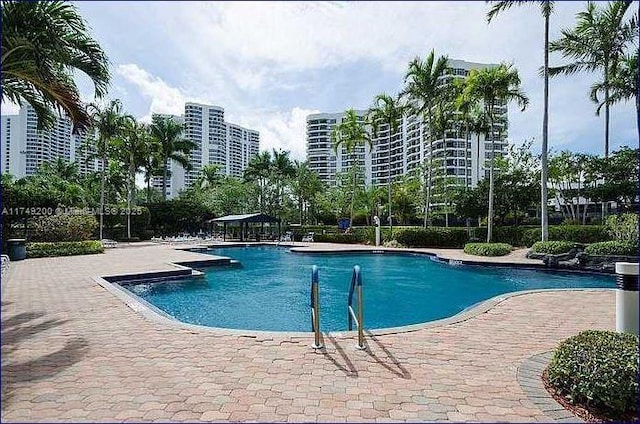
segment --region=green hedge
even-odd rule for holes
[[[511,252],[512,246],[508,244],[504,243],[467,243],[464,247],[464,252],[471,255],[482,256],[503,256],[508,254]]]
[[[589,245],[585,248],[584,252],[589,255],[613,255],[634,256],[638,255],[638,247],[630,243],[618,241],[608,241],[604,242],[594,243]]]
[[[357,244],[363,241],[357,234],[347,234],[335,233],[333,234],[314,234],[314,241],[317,242],[342,243],[353,244]]]
[[[588,330],[563,341],[556,350],[548,369],[549,383],[574,404],[596,408],[608,414],[612,420],[637,411],[638,391],[638,337],[634,335],[607,331]]]
[[[408,247],[447,247],[458,248],[463,247],[468,238],[467,229],[458,227],[430,227],[426,229],[414,227],[406,227],[395,229],[394,227],[393,238],[399,243]]]
[[[611,240],[604,226],[598,225],[559,225],[549,227],[549,239],[557,241],[569,241],[586,244]],[[541,228],[538,227],[525,230],[522,237],[522,245],[527,246],[531,246],[536,242],[541,240]]]
[[[551,254],[555,255],[560,254],[567,253],[573,249],[575,245],[575,243],[568,241],[550,241],[544,242],[540,241],[533,244],[531,248],[531,253],[538,253]]]
[[[91,215],[86,215],[60,214],[58,215],[44,216],[33,218],[31,228],[29,234],[29,240],[35,242],[69,242],[87,240],[90,238],[94,230],[98,227],[98,223],[95,217]]]
[[[46,257],[65,256],[91,254],[102,253],[104,249],[101,242],[93,240],[94,241],[64,242],[49,242],[27,243],[26,248],[27,257],[30,258]]]

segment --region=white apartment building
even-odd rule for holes
[[[191,186],[197,179],[202,168],[207,165],[214,164],[220,165],[223,174],[236,177],[241,177],[251,158],[259,152],[259,132],[230,123],[225,122],[224,109],[218,106],[186,102],[184,116],[171,116],[178,122],[183,123],[185,128],[184,136],[196,145],[189,155],[189,159],[192,166],[191,170],[185,171],[180,165],[173,161],[169,164],[170,178],[167,184],[167,197],[174,197],[182,190]],[[162,190],[162,178],[156,177],[152,179],[152,187]]]
[[[0,139],[0,150],[2,157],[1,167],[3,173],[9,173],[18,178],[35,174],[42,163],[54,161],[60,158],[68,162],[77,162],[81,175],[100,169],[99,161],[89,157],[93,150],[87,143],[86,135],[82,134],[78,135],[72,134],[72,121],[66,117],[58,118],[51,129],[41,131],[37,129],[38,120],[34,109],[29,104],[20,108],[18,115],[5,115],[1,116]]]
[[[414,170],[432,158],[439,166],[434,169],[434,174],[443,177],[455,178],[456,185],[473,187],[488,174],[488,160],[491,156],[491,138],[483,134],[470,134],[468,141],[463,128],[455,128],[453,121],[443,137],[442,134],[430,136],[431,132],[422,117],[414,115],[404,116],[389,141],[389,125],[382,123],[379,128],[376,137],[372,139],[373,149],[366,147],[360,147],[359,158],[360,164],[364,164],[365,182],[368,185],[382,186],[387,184],[389,177],[393,180]],[[334,184],[337,173],[345,171],[350,166],[349,157],[344,150],[334,152],[331,140],[331,132],[336,124],[343,119],[345,113],[320,113],[307,116],[307,158],[310,168],[316,172],[325,183]],[[490,67],[498,65],[474,63],[458,60],[449,60],[450,73],[442,76],[443,80],[448,79],[465,78],[472,69]],[[506,125],[496,125],[493,136],[495,152],[502,152],[506,147]],[[506,123],[507,111],[506,105],[500,105],[496,110]],[[358,116],[364,117],[367,111],[357,111]]]

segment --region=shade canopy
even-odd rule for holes
[[[280,218],[273,217],[265,214],[257,213],[252,214],[230,215],[212,219],[207,222],[212,223],[228,223],[232,222],[245,223],[265,223],[280,222]]]

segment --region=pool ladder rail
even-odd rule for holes
[[[320,349],[324,348],[321,337],[320,328],[320,317],[319,300],[318,277],[318,270],[316,265],[312,265],[311,298],[311,320],[312,330],[314,333],[314,343],[310,346],[314,349]]]
[[[360,271],[360,267],[357,265],[354,267],[348,297],[348,303],[347,307],[348,317],[348,330],[352,332],[354,322],[356,326],[358,334],[358,341],[356,347],[357,349],[362,350],[366,349],[364,338],[363,302],[363,294],[362,279]],[[357,314],[353,308],[353,301],[354,293],[357,293]]]

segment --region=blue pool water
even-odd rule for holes
[[[366,329],[385,328],[426,322],[451,316],[477,303],[497,295],[522,290],[550,288],[615,288],[614,277],[600,275],[559,273],[519,269],[472,266],[454,266],[435,262],[425,255],[363,254],[328,254],[315,255],[294,253],[285,248],[267,247],[242,247],[211,250],[211,254],[230,257],[241,262],[240,267],[213,267],[206,269],[206,276],[161,283],[132,285],[128,289],[175,318],[188,323],[225,328],[276,331],[310,331],[310,285],[312,265],[317,265],[319,270],[321,325],[323,331],[345,330],[347,323],[346,303],[353,266],[359,264],[362,270],[365,309],[364,318]]]

